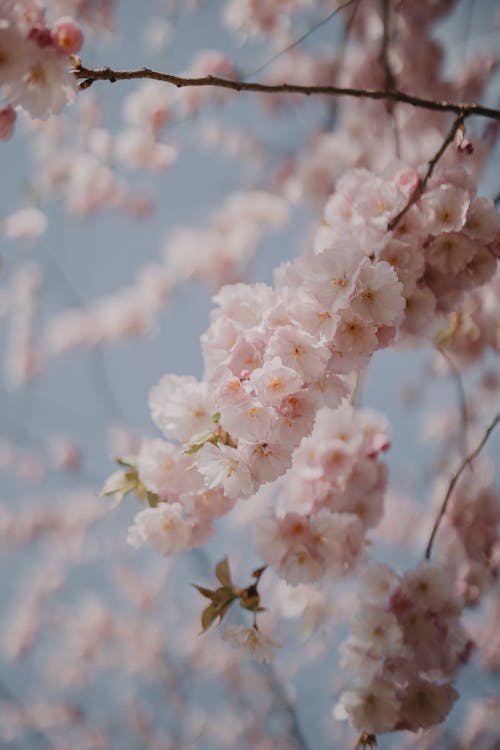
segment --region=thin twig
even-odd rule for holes
[[[347,0],[343,4],[337,7],[326,16],[314,24],[305,32],[285,47],[277,52],[250,73],[247,75],[255,75],[263,70],[281,56],[293,49],[307,39],[312,34],[328,22],[337,14],[358,0]]]
[[[445,152],[447,148],[454,139],[458,129],[462,126],[466,113],[462,110],[454,121],[449,132],[441,145],[439,149],[429,162],[425,175],[419,180],[414,190],[403,209],[389,222],[388,229],[393,230],[411,207],[422,195],[435,167]]]
[[[460,120],[473,115],[480,116],[500,121],[500,110],[473,103],[461,103],[427,99],[397,90],[393,91],[370,89],[360,89],[325,85],[311,86],[295,84],[267,84],[238,80],[227,79],[216,76],[209,76],[194,78],[182,77],[145,68],[133,70],[115,70],[108,67],[94,69],[85,67],[75,60],[76,63],[72,71],[76,78],[82,80],[83,87],[88,87],[93,81],[102,80],[113,82],[120,80],[147,79],[157,80],[172,84],[179,88],[186,87],[210,87],[223,88],[239,92],[244,91],[262,93],[291,93],[307,95],[344,96],[363,99],[390,100],[433,111],[450,112],[460,115]]]
[[[477,447],[463,460],[458,469],[452,477],[438,515],[434,524],[425,552],[425,559],[430,559],[432,550],[433,543],[441,522],[446,512],[452,492],[464,470],[477,456],[500,420],[500,412],[495,417],[485,432]]]
[[[396,89],[395,82],[396,84],[395,77],[390,64],[389,57],[390,27],[390,0],[381,0],[381,4],[383,27],[382,42],[380,56],[381,62],[384,72],[385,81],[384,84],[387,91]],[[388,102],[389,106],[393,103],[392,102]]]
[[[468,431],[469,427],[468,422],[468,411],[465,390],[462,378],[459,369],[453,360],[444,349],[440,348],[437,350],[445,359],[450,369],[451,374],[455,382],[457,391],[461,420],[461,436],[462,448],[461,446],[462,457],[466,456],[468,452]]]

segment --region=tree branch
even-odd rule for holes
[[[445,152],[447,148],[454,139],[458,130],[463,123],[466,114],[463,110],[454,121],[448,134],[441,145],[439,149],[429,162],[428,167],[424,176],[420,178],[415,189],[404,207],[388,224],[388,230],[393,230],[411,207],[422,195],[436,165]]]
[[[495,417],[487,429],[478,445],[471,454],[464,459],[455,473],[452,478],[433,528],[425,552],[425,559],[430,559],[432,550],[433,543],[441,522],[446,512],[452,492],[464,470],[477,456],[500,420],[500,412]]]
[[[261,93],[291,93],[307,95],[344,96],[363,99],[382,100],[390,100],[433,111],[450,112],[460,115],[461,119],[473,115],[480,116],[500,121],[500,110],[473,103],[461,103],[426,99],[397,90],[393,91],[349,88],[325,85],[321,86],[310,86],[284,83],[271,85],[255,82],[227,79],[215,76],[191,78],[164,73],[147,68],[132,70],[115,70],[108,67],[94,69],[85,67],[77,59],[72,71],[76,78],[82,80],[81,87],[85,88],[98,79],[113,82],[120,80],[151,79],[172,84],[179,88],[186,87],[210,87],[223,88],[235,91],[245,91]]]

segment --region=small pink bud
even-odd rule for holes
[[[12,136],[14,129],[17,114],[11,105],[1,108],[0,109],[0,140],[8,140]]]
[[[464,154],[471,155],[474,151],[474,146],[472,142],[469,138],[466,138],[466,130],[464,125],[462,124],[457,130],[455,137],[455,145],[459,153]]]
[[[36,43],[39,47],[44,48],[53,45],[53,40],[50,29],[43,27],[32,27],[28,34],[28,39]]]
[[[465,138],[461,143],[457,145],[457,149],[459,153],[470,155],[474,152],[474,147],[473,142],[469,139]]]
[[[239,377],[240,381],[248,380],[250,376],[250,371],[247,369],[242,369]]]
[[[75,54],[81,49],[83,42],[83,33],[79,25],[70,17],[65,16],[58,19],[55,23],[52,29],[52,39],[56,46],[63,52],[67,54]]]

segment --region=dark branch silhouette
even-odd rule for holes
[[[419,108],[435,111],[455,113],[463,119],[470,116],[480,116],[500,121],[500,110],[475,103],[462,103],[427,99],[397,90],[393,91],[370,89],[361,89],[323,85],[313,86],[294,84],[266,84],[248,81],[228,79],[210,75],[202,77],[192,78],[165,73],[146,68],[131,70],[115,70],[108,67],[95,69],[83,66],[79,60],[75,59],[75,63],[72,71],[76,78],[82,81],[81,87],[86,88],[97,80],[106,80],[113,83],[120,80],[149,79],[165,82],[180,88],[185,87],[208,87],[223,88],[239,92],[243,91],[261,93],[285,93],[302,94],[308,96],[320,95],[325,96],[345,96],[353,98],[400,102]]]

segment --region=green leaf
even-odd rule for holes
[[[215,571],[217,579],[225,586],[232,589],[233,585],[232,583],[229,565],[228,558],[226,557],[217,564]]]
[[[213,600],[214,594],[215,592],[209,589],[196,585],[197,584],[192,584],[192,586],[198,590],[201,595],[211,600]]]
[[[211,603],[203,612],[201,617],[201,621],[203,632],[206,632],[215,620],[218,614],[216,609]]]
[[[135,470],[136,468],[134,463],[134,459],[133,459],[129,457],[116,457],[115,461],[118,465]]]
[[[159,502],[159,497],[157,494],[147,490],[146,495],[147,501],[150,507],[154,508],[158,506]]]
[[[212,415],[212,421],[217,424],[219,422],[221,414],[222,413],[218,412]]]

